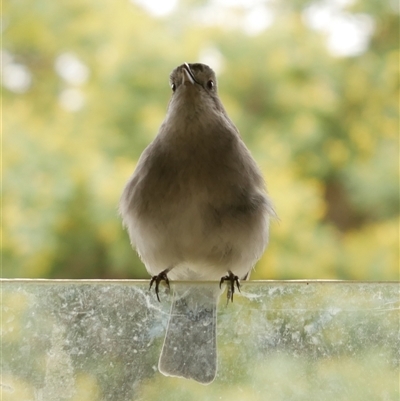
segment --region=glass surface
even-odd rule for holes
[[[210,385],[203,385],[191,380],[167,377],[158,372],[158,363],[171,305],[171,295],[163,288],[158,302],[153,291],[148,291],[149,281],[104,281],[2,280],[1,328],[2,332],[1,379],[2,401],[82,401],[223,400],[236,401],[293,400],[356,401],[399,400],[399,372],[400,350],[399,317],[399,283],[373,283],[317,281],[270,281],[242,283],[241,294],[235,294],[233,303],[226,304],[225,292],[220,298],[217,311],[218,372],[215,380]],[[215,283],[198,283],[197,287],[206,289]],[[171,283],[172,289],[189,284]]]

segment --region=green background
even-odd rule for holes
[[[373,31],[366,50],[356,55],[334,56],[327,47],[328,36],[325,31],[312,29],[306,22],[305,13],[315,1],[268,1],[274,16],[270,26],[256,34],[247,33],[239,27],[248,9],[239,5],[206,14],[204,10],[213,2],[195,0],[178,2],[172,13],[159,17],[152,15],[134,2],[93,0],[43,1],[15,1],[3,3],[3,120],[2,277],[89,278],[147,278],[148,274],[130,245],[117,211],[120,194],[141,152],[154,137],[163,119],[170,94],[168,79],[170,71],[183,62],[201,61],[205,54],[217,55],[222,62],[218,73],[220,97],[262,170],[280,220],[272,224],[269,247],[252,275],[253,279],[337,278],[342,279],[395,280],[399,278],[399,171],[398,122],[399,77],[398,8],[395,1],[362,0],[343,3],[338,12],[350,18],[367,17],[373,22]],[[65,53],[79,60],[88,77],[79,82],[63,78],[55,67]],[[27,87],[12,87],[8,73],[19,69],[31,78]]]

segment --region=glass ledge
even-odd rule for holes
[[[193,380],[165,376],[158,371],[158,363],[170,312],[172,295],[162,286],[159,303],[147,280],[6,280],[1,280],[1,370],[1,399],[5,401],[177,401],[181,400],[278,401],[356,401],[399,400],[400,331],[399,323],[400,287],[398,282],[288,281],[251,281],[242,283],[240,294],[235,293],[233,303],[226,304],[226,294],[221,295],[217,310],[217,323],[218,368],[215,380],[210,385],[203,385]],[[217,283],[194,283],[172,282],[171,289],[177,291],[194,288],[204,294],[215,288]]]

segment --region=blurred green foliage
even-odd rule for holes
[[[223,61],[219,75],[219,91],[226,108],[263,171],[280,219],[272,224],[270,246],[251,277],[257,279],[331,278],[379,280],[399,279],[399,237],[398,112],[399,78],[398,9],[391,1],[360,0],[346,3],[346,15],[366,15],[373,20],[374,28],[366,51],[354,56],[338,57],[330,54],[326,46],[326,33],[311,28],[303,16],[309,7],[319,3],[305,0],[268,2],[274,13],[273,23],[266,29],[252,36],[236,27],[216,24],[203,17],[208,1],[181,1],[172,13],[163,17],[153,16],[133,2],[121,2],[62,0],[55,2],[14,0],[3,4],[3,169],[3,277],[90,278],[147,278],[148,274],[130,246],[117,212],[119,196],[140,154],[155,135],[163,119],[169,97],[168,74],[183,61],[196,62],[207,52],[217,54]],[[238,6],[234,14],[240,20],[243,10]],[[14,81],[22,69],[22,78],[13,86]],[[25,87],[20,83],[23,77],[29,81]]]

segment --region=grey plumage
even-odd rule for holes
[[[173,92],[165,119],[155,139],[145,150],[141,156],[135,171],[125,187],[120,203],[120,212],[132,243],[152,276],[158,276],[164,271],[171,280],[219,280],[229,271],[240,278],[246,277],[262,254],[268,242],[269,218],[275,214],[267,193],[261,173],[218,97],[215,75],[211,68],[203,64],[185,64],[174,69],[170,77]],[[168,329],[160,362],[160,369],[164,374],[190,378],[205,383],[212,382],[216,371],[215,307],[219,293],[219,287],[211,293],[189,290],[184,294],[176,294]],[[183,341],[179,352],[172,352],[171,344],[175,344],[172,334],[177,336],[184,326],[192,336],[192,340]],[[192,358],[196,342],[201,345],[204,355],[209,355],[209,361],[205,360],[202,368],[197,362],[199,358]],[[211,322],[203,337],[195,330],[198,319]]]
[[[174,294],[170,317],[162,351],[159,361],[159,369],[164,375],[181,377],[192,379],[204,384],[211,383],[215,378],[217,367],[216,324],[216,307],[219,294],[217,285],[195,285],[188,286],[182,284],[179,288],[179,292]]]

